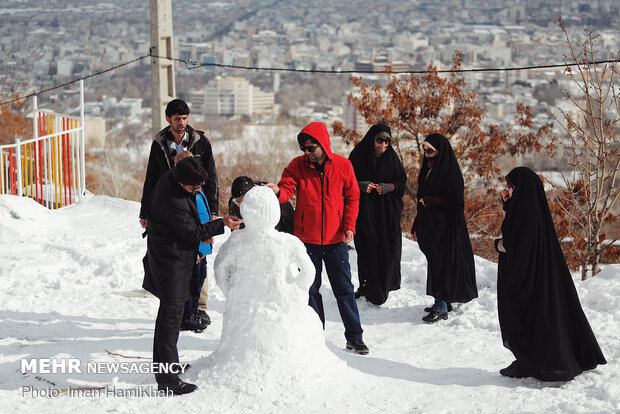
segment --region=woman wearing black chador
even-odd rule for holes
[[[353,166],[360,189],[360,199],[359,212],[356,223],[355,245],[357,252],[358,273],[360,282],[356,297],[365,296],[372,304],[381,305],[387,300],[389,291],[400,289],[401,275],[400,267],[402,244],[401,218],[403,207],[403,197],[406,187],[406,175],[403,165],[391,145],[391,130],[386,124],[376,124],[371,127],[365,136],[352,151],[349,158]]]
[[[412,234],[427,259],[427,294],[436,298],[433,306],[424,310],[430,314],[422,318],[425,322],[431,323],[448,318],[448,311],[452,310],[451,303],[456,302],[465,303],[478,296],[476,284],[473,253],[464,215],[464,183],[460,168],[448,139],[442,135],[434,133],[428,136],[422,145],[424,152],[423,162],[418,178],[418,194],[417,215],[413,223]]]
[[[567,381],[584,371],[606,362],[582,309],[554,227],[541,180],[530,168],[519,167],[512,170],[506,177],[507,187],[502,193],[505,215],[502,225],[502,239],[496,240],[496,248],[499,252],[497,293],[498,299],[498,311],[503,343],[515,356],[516,361],[499,372],[503,375],[517,378],[534,377],[543,381]]]

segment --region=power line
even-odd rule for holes
[[[83,77],[76,79],[45,89],[40,90],[29,94],[24,96],[0,103],[0,106],[7,105],[24,99],[51,91],[57,89],[79,82],[79,81],[89,79],[117,69],[123,67],[151,56],[150,52],[149,54],[140,57],[109,68],[101,71],[95,72]]]
[[[191,70],[207,66],[248,70],[311,73],[336,74],[353,74],[357,73],[372,74],[385,74],[386,70],[331,70],[309,69],[262,67],[236,65],[232,65],[213,63],[203,63],[190,60],[152,55],[153,57],[163,59],[185,63]],[[552,68],[578,66],[583,63],[573,63],[569,64],[563,63],[561,64],[537,65],[515,67],[493,68],[446,69],[437,70],[438,73],[451,73],[482,72],[516,71],[523,70],[546,69]],[[402,70],[398,71],[391,71],[390,74],[422,74],[429,73],[429,70]],[[612,59],[611,60],[595,61],[586,63],[594,65],[617,62]]]
[[[31,93],[27,95],[4,102],[0,102],[0,106],[6,105],[76,83],[80,81],[95,77],[150,57],[168,60],[183,63],[191,70],[207,66],[214,67],[248,70],[279,72],[312,73],[325,74],[386,74],[385,70],[376,71],[368,70],[331,70],[266,67],[234,65],[230,65],[217,63],[203,63],[187,59],[173,58],[163,56],[153,55],[150,50],[148,54],[98,72],[57,85]],[[517,67],[489,68],[449,69],[436,70],[439,73],[461,73],[515,71],[526,70],[546,69],[577,66],[584,63],[563,63],[561,64],[535,65]],[[409,71],[396,71],[388,72],[391,74],[424,74],[430,72],[427,70],[411,70]],[[595,65],[609,63],[616,63],[618,60],[609,60],[586,62],[590,65]]]

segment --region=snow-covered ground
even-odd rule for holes
[[[123,373],[62,373],[48,374],[22,373],[22,360],[53,358],[60,360],[78,359],[82,365],[98,362],[141,364],[150,361],[153,329],[159,301],[142,290],[142,261],[146,246],[138,220],[139,203],[101,196],[89,196],[80,204],[52,212],[25,198],[0,195],[0,280],[2,288],[0,311],[0,412],[215,412],[392,412],[620,412],[620,265],[607,266],[597,277],[576,284],[582,304],[608,363],[565,383],[543,383],[533,379],[509,379],[497,373],[514,359],[501,343],[496,306],[496,264],[476,258],[479,298],[450,312],[449,319],[430,326],[422,322],[423,308],[432,301],[425,294],[426,262],[416,243],[403,239],[403,284],[381,308],[358,300],[369,356],[359,356],[344,350],[343,328],[326,276],[323,285],[327,322],[325,333],[327,347],[339,361],[326,374],[321,366],[310,370],[304,382],[266,377],[249,385],[243,374],[218,371],[218,382],[205,377],[215,367],[207,358],[217,347],[221,332],[225,301],[213,278],[213,255],[209,259],[210,315],[213,322],[203,334],[182,332],[178,343],[181,360],[192,365],[183,378],[200,386],[196,392],[176,398],[154,397],[149,387],[155,384],[152,374],[135,372]],[[46,397],[71,387],[105,387],[103,391],[61,392],[59,397]],[[350,252],[353,280],[357,280],[355,251]],[[227,237],[228,233],[216,238],[215,253]]]

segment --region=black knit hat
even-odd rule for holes
[[[246,176],[241,176],[236,178],[232,183],[231,188],[231,197],[236,198],[245,195],[255,184],[252,179]]]

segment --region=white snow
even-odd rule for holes
[[[455,308],[447,320],[429,326],[421,321],[423,307],[432,301],[425,295],[426,261],[415,243],[403,238],[402,289],[391,293],[387,303],[379,307],[358,300],[365,340],[371,353],[362,357],[344,350],[344,329],[325,275],[322,289],[326,315],[325,344],[317,336],[318,317],[299,305],[307,300],[305,289],[290,282],[304,259],[278,262],[297,249],[298,242],[289,238],[245,242],[252,229],[216,236],[214,253],[208,260],[209,311],[213,324],[203,333],[182,332],[179,339],[180,360],[193,366],[181,377],[200,386],[196,392],[181,397],[161,398],[144,395],[155,382],[150,373],[21,373],[21,360],[78,358],[82,365],[97,362],[138,364],[150,362],[154,323],[159,301],[142,290],[142,258],[147,247],[138,223],[139,203],[101,196],[89,196],[77,205],[52,212],[29,199],[3,195],[0,199],[0,389],[1,412],[212,412],[373,412],[390,413],[431,412],[620,412],[620,264],[606,266],[599,276],[575,283],[585,311],[608,363],[565,383],[545,383],[532,379],[503,378],[497,371],[514,360],[501,343],[496,304],[496,264],[476,258],[479,299]],[[226,296],[214,281],[213,263],[228,237],[227,256],[233,257]],[[61,397],[34,396],[70,387],[107,387],[103,392],[61,393]],[[349,252],[354,283],[358,283],[355,250]],[[235,304],[252,305],[253,309],[235,309]],[[106,350],[111,352],[141,359],[110,355]],[[303,321],[305,329],[294,322]]]

